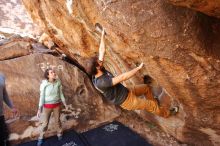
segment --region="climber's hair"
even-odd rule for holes
[[[48,80],[49,80],[48,75],[49,75],[49,71],[54,69],[50,68],[47,68],[44,73],[44,78]]]
[[[95,56],[91,58],[90,62],[90,66],[88,72],[89,75],[92,76],[96,74],[97,74],[97,68],[95,68],[99,66],[98,62],[98,58],[99,57]]]
[[[100,66],[101,60],[100,62],[97,56],[92,57],[90,60],[90,64],[89,62],[90,65],[88,66],[90,66],[87,72],[88,72],[89,75],[92,76],[96,74],[97,74],[98,70],[97,72],[97,67],[101,67],[99,68],[103,71],[105,71],[105,68],[102,66]]]

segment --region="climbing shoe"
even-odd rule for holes
[[[173,107],[170,109],[170,114],[172,115],[176,115],[179,111],[179,107],[177,106]]]
[[[43,139],[38,139],[37,146],[42,146],[43,142]]]
[[[61,141],[63,137],[61,136],[63,135],[58,135],[60,136],[57,136],[59,141]]]

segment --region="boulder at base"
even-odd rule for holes
[[[40,123],[36,117],[37,109],[38,111],[39,93],[39,88],[43,75],[45,68],[51,67],[55,69],[58,75],[62,82],[64,94],[66,98],[67,103],[69,106],[68,110],[63,109],[61,116],[62,125],[65,130],[68,129],[73,128],[77,130],[83,130],[88,129],[101,123],[102,122],[111,120],[119,115],[120,112],[113,107],[104,104],[101,98],[93,87],[87,75],[80,70],[76,67],[70,64],[63,61],[58,58],[51,55],[41,54],[34,54],[4,61],[0,61],[0,70],[6,77],[6,86],[9,96],[14,103],[15,107],[19,110],[20,114],[20,119],[11,119],[9,110],[5,107],[5,113],[7,121],[9,124],[11,134],[10,135],[10,140],[18,142],[23,141],[27,141],[31,138],[36,138],[39,133],[39,125]],[[56,130],[53,126],[53,117],[50,122],[48,131],[45,136],[56,134]]]

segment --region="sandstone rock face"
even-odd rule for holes
[[[167,0],[169,1],[173,4],[175,5],[187,7],[192,9],[195,10],[202,12],[211,16],[214,16],[220,18],[220,1],[216,0],[204,0],[200,1],[196,0]]]
[[[64,94],[66,98],[67,103],[69,106],[68,110],[63,109],[61,116],[62,125],[64,130],[72,128],[79,131],[86,130],[99,124],[103,122],[111,120],[119,115],[120,111],[109,105],[103,104],[101,97],[96,92],[86,74],[81,71],[76,67],[59,59],[59,58],[46,54],[31,54],[31,55],[20,57],[13,59],[8,60],[0,61],[0,70],[6,77],[6,87],[10,97],[21,114],[19,119],[11,119],[9,110],[5,107],[5,112],[6,118],[10,128],[10,140],[16,143],[20,141],[29,140],[34,138],[36,139],[39,133],[39,128],[40,122],[36,117],[36,113],[38,108],[39,96],[39,88],[41,81],[43,78],[43,72],[46,68],[51,67],[55,69],[62,82]],[[52,135],[56,135],[56,133],[53,122],[53,117],[49,127],[49,131],[46,136]]]
[[[98,46],[100,38],[100,34],[95,27],[96,22],[101,24],[107,32],[106,41],[107,52],[105,62],[106,67],[115,74],[119,74],[128,70],[134,67],[141,62],[145,63],[144,69],[135,77],[124,83],[130,85],[141,82],[141,77],[145,74],[149,74],[164,89],[167,99],[171,105],[180,105],[180,111],[178,115],[165,119],[150,115],[143,111],[138,112],[144,119],[156,121],[166,132],[171,134],[181,141],[196,145],[220,145],[219,127],[220,123],[220,111],[219,107],[220,101],[219,91],[220,85],[220,47],[219,43],[220,39],[220,21],[218,20],[184,8],[176,7],[162,0],[138,0],[140,1],[130,0],[123,1],[111,0],[94,1],[88,0],[71,0],[65,1],[55,0],[51,1],[35,0],[22,0],[25,6],[31,15],[34,21],[43,27],[46,32],[68,57],[75,59],[84,66],[86,66],[85,59],[92,56],[98,52]]]
[[[29,55],[32,51],[31,43],[28,41],[32,41],[30,40],[8,40],[8,42],[1,46],[0,47],[0,53],[1,51],[0,57],[0,61],[13,58],[19,57],[27,55]]]
[[[0,23],[0,32],[6,33],[20,34],[23,36],[34,36],[34,37],[40,34],[41,32],[40,28],[35,24],[33,23],[31,19],[27,14],[24,7],[21,2],[21,0],[1,0],[0,3],[0,16],[1,14]]]
[[[54,50],[48,49],[47,47],[33,39],[27,37],[23,38],[19,35],[12,35],[11,37],[0,40],[0,61],[12,59],[24,56],[35,53],[39,53],[52,54],[57,54],[59,53]]]

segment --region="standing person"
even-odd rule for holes
[[[120,75],[114,77],[111,73],[104,68],[103,64],[105,52],[105,44],[104,40],[105,32],[103,28],[102,33],[101,40],[99,50],[99,58],[94,57],[92,60],[90,70],[88,71],[89,73],[92,77],[92,81],[95,87],[106,99],[112,103],[121,107],[124,109],[129,110],[145,110],[149,112],[166,118],[170,116],[172,114],[174,114],[178,112],[178,107],[174,107],[170,110],[166,108],[162,107],[159,106],[158,102],[154,98],[151,90],[148,86],[147,84],[135,85],[135,86],[131,88],[127,88],[120,83],[122,82],[129,79],[136,74],[139,70],[143,68],[143,63],[142,63],[137,67],[133,69],[130,71],[123,73]],[[140,98],[141,95],[145,95],[146,98]]]
[[[0,73],[0,146],[9,146],[8,137],[9,133],[8,132],[7,126],[5,122],[3,107],[3,102],[5,102],[5,103],[11,110],[13,114],[13,117],[17,116],[17,112],[18,113],[16,108],[14,108],[14,106],[11,100],[9,99],[5,84],[5,77],[4,75]]]
[[[40,117],[41,112],[43,111],[43,117],[42,115],[43,122],[40,133],[40,137],[39,135],[37,146],[41,146],[43,142],[43,137],[48,127],[48,125],[52,111],[55,121],[55,125],[57,130],[57,134],[58,140],[61,140],[62,138],[62,129],[61,124],[60,117],[61,101],[64,105],[66,109],[67,107],[64,95],[63,95],[61,82],[58,78],[57,80],[57,76],[54,70],[50,68],[48,70],[47,68],[44,74],[45,80],[43,80],[40,86],[40,93],[39,108],[37,113],[37,117]]]

